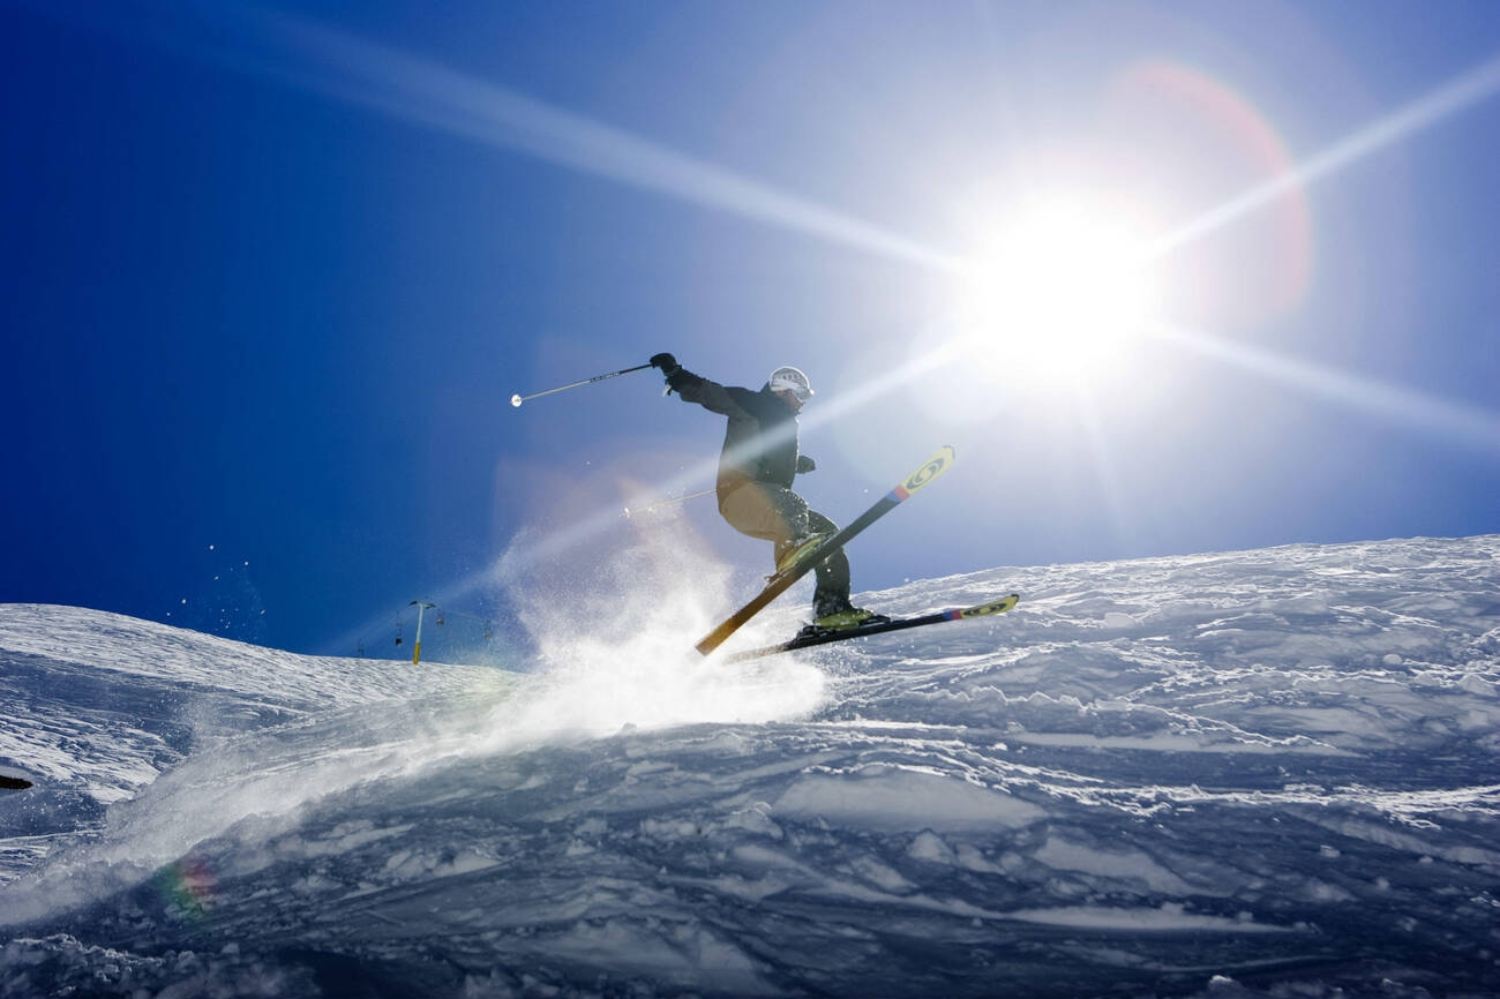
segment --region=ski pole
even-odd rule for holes
[[[516,394],[511,397],[511,403],[513,407],[520,407],[524,401],[561,392],[648,368],[653,367],[648,363],[611,372],[580,380],[572,383],[526,395]]]
[[[675,497],[664,498],[641,507],[625,507],[623,516],[630,518],[636,515],[645,513],[649,514],[670,506],[679,505],[689,500],[713,494],[717,489],[706,489]]]

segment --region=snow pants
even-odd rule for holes
[[[719,494],[719,508],[722,516],[738,531],[749,536],[774,542],[773,566],[796,540],[810,533],[835,533],[838,529],[834,522],[809,508],[805,500],[788,488],[747,480]],[[847,557],[841,549],[814,567],[816,583],[813,601],[816,616],[822,616],[849,608],[850,569]]]

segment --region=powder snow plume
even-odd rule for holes
[[[32,920],[71,909],[143,881],[205,840],[221,835],[238,823],[265,838],[296,826],[304,809],[321,799],[371,781],[405,777],[456,761],[576,743],[629,730],[647,731],[702,723],[759,723],[808,717],[825,702],[824,675],[810,665],[788,659],[729,667],[702,658],[691,645],[726,605],[727,572],[659,525],[596,564],[517,573],[503,560],[499,571],[539,650],[531,674],[462,668],[438,665],[410,671],[415,681],[402,699],[348,707],[278,729],[274,737],[252,733],[228,740],[196,755],[108,813],[106,837],[59,855],[11,893],[0,924]],[[216,639],[226,650],[247,648]]]
[[[702,723],[757,723],[805,718],[821,707],[827,696],[823,674],[811,665],[786,658],[757,664],[728,666],[699,655],[692,644],[732,607],[729,570],[703,552],[677,517],[659,517],[637,524],[632,542],[589,565],[539,565],[519,559],[502,559],[496,575],[537,646],[542,674],[530,688],[496,706],[491,716],[495,729],[481,744],[486,751],[566,733],[587,737],[606,735],[628,727],[644,730]]]

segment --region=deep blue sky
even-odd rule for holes
[[[943,442],[959,446],[958,469],[853,552],[857,590],[979,568],[1315,542],[1500,531],[1499,169],[1500,7],[1481,3],[878,4],[860,3],[442,4],[280,4],[229,17],[213,5],[0,3],[0,322],[7,365],[0,601],[61,602],[184,623],[297,650],[348,653],[355,634],[383,655],[397,608],[414,596],[453,593],[452,610],[493,613],[493,594],[454,588],[502,554],[522,528],[547,533],[627,502],[620,482],[679,491],[709,486],[721,427],[639,374],[512,409],[508,397],[674,352],[691,369],[729,383],[757,385],[780,363],[806,368],[820,392],[804,421],[803,447],[821,466],[802,486],[814,506],[845,520]],[[967,345],[985,354],[918,375],[862,406],[836,412],[835,403],[943,342],[950,283],[916,257],[964,257],[1006,224],[1005,199],[1030,186],[1135,204],[1164,235],[1359,134],[1372,139],[1311,178],[1175,248],[1162,268],[1161,320],[1199,340],[1143,339],[1078,392],[1017,379],[1005,330]],[[683,507],[701,542],[748,572],[767,557],[698,499]],[[1361,132],[1489,63],[1490,77],[1390,135]],[[622,520],[549,557],[582,560],[630,531]]]

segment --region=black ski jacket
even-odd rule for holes
[[[685,402],[695,403],[728,419],[716,486],[717,495],[720,502],[735,488],[751,481],[789,488],[798,469],[798,424],[794,411],[765,385],[758,392],[742,387],[724,386],[678,367],[666,380]]]

